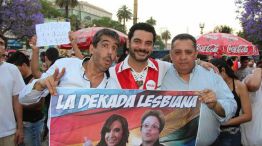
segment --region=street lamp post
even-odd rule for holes
[[[199,23],[200,30],[200,34],[203,34],[203,30],[205,26],[205,23]]]

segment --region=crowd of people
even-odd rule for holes
[[[234,146],[242,145],[247,146],[255,146],[262,145],[262,119],[259,110],[262,106],[262,73],[261,64],[258,63],[256,67],[249,67],[247,57],[241,57],[239,68],[235,69],[234,61],[230,62],[223,59],[211,59],[210,63],[203,61],[197,59],[196,39],[191,34],[179,34],[172,39],[169,56],[172,63],[150,58],[156,39],[156,33],[154,27],[146,23],[136,23],[129,29],[127,42],[128,54],[122,61],[113,66],[117,56],[117,50],[120,46],[120,40],[118,35],[115,31],[108,29],[102,29],[95,34],[89,49],[91,56],[86,58],[82,55],[77,46],[76,41],[76,37],[70,31],[69,36],[72,46],[75,51],[75,58],[61,58],[56,48],[50,48],[46,51],[41,60],[45,66],[40,71],[39,58],[39,50],[36,46],[36,37],[33,37],[29,43],[32,49],[32,56],[30,61],[27,56],[20,52],[16,52],[6,60],[4,59],[6,42],[3,38],[0,38],[0,129],[0,146],[12,146],[18,144],[28,146],[40,146],[43,139],[43,132],[46,138],[49,125],[49,119],[48,108],[50,100],[50,95],[57,95],[56,87],[112,89],[133,89],[156,90],[175,90],[198,91],[197,94],[202,105],[199,122],[199,127],[196,145],[199,146]],[[152,145],[162,146],[159,136],[166,122],[162,122],[160,113],[150,112],[144,115],[141,120],[142,146]],[[104,127],[101,132],[101,141],[97,144],[98,146],[107,145],[107,133],[115,129],[110,124],[121,125],[125,125],[126,120],[116,115],[112,115],[111,120],[105,121]],[[111,141],[112,145],[121,146],[125,145],[128,141],[128,125],[122,126],[121,131],[117,131],[122,137],[126,137],[124,141],[118,140]],[[149,128],[155,130],[154,139],[142,134]],[[156,120],[157,126],[149,122]]]

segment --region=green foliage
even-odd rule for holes
[[[81,22],[80,21],[78,18],[78,16],[74,15],[72,15],[69,17],[72,30],[75,31],[79,29],[80,27]]]
[[[122,6],[122,7],[118,9],[117,14],[118,20],[121,24],[122,23],[122,21],[125,28],[125,23],[129,20],[131,20],[133,14],[132,13],[130,9],[125,5]]]
[[[61,12],[54,7],[51,2],[44,0],[40,0],[40,2],[42,6],[41,12],[44,16],[46,18],[54,18],[61,17],[63,16]]]
[[[234,29],[229,26],[225,25],[219,25],[221,26],[216,26],[213,31],[213,32],[218,33],[227,33],[232,34],[233,30]]]
[[[77,6],[79,2],[77,1],[79,0],[55,0],[55,4],[61,8],[64,8],[65,10],[65,18],[70,18],[68,17],[69,15],[68,16],[69,11],[69,7],[73,8]]]
[[[159,35],[158,36],[157,34],[156,39],[154,46],[156,49],[163,50],[165,48],[165,44],[164,43]]]
[[[110,18],[106,17],[102,17],[101,19],[97,19],[93,20],[91,25],[94,26],[103,27],[107,27],[115,29],[121,32],[126,33],[125,27],[120,23],[117,21],[111,20]]]
[[[161,37],[165,42],[165,46],[167,49],[167,42],[170,38],[171,40],[171,33],[167,30],[161,33]]]
[[[155,26],[156,24],[156,20],[152,18],[154,17],[151,16],[150,19],[146,20],[146,23],[151,24],[149,25]]]

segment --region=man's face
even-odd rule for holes
[[[0,59],[4,57],[5,53],[5,44],[4,40],[0,38]]]
[[[145,142],[150,143],[154,143],[159,139],[160,129],[159,131],[160,126],[160,122],[158,120],[155,116],[148,116],[144,121],[142,125],[141,131],[142,137],[142,141]]]
[[[249,66],[248,65],[249,61],[247,60],[245,60],[241,62],[241,68],[245,68]]]
[[[185,40],[177,40],[172,44],[172,48],[170,52],[171,59],[175,67],[178,72],[179,73],[183,74],[187,74],[191,73],[191,72],[194,67],[196,58],[197,58],[197,52],[193,45],[193,43],[191,40],[187,39]]]
[[[129,45],[129,49],[130,57],[131,57],[135,60],[139,62],[143,62],[147,61],[147,60],[150,56],[150,55],[153,50],[153,44],[154,46],[153,39],[153,34],[149,32],[142,30],[136,30],[134,33],[133,37],[128,41]]]
[[[94,61],[94,62],[100,70],[104,72],[105,71],[109,68],[114,61],[115,61],[117,53],[118,43],[114,38],[107,36],[103,35],[105,36],[102,36],[100,41],[97,44],[96,48],[95,49],[93,45],[91,45],[91,50],[90,50],[93,56],[92,57]]]
[[[105,137],[105,139],[107,146],[115,146],[120,143],[121,140],[123,135],[123,129],[120,122],[117,120],[112,123],[108,132],[106,132]]]

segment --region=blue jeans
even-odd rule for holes
[[[41,146],[42,136],[43,129],[44,125],[44,118],[34,123],[28,122],[23,122],[24,126],[24,146]]]
[[[217,140],[219,146],[241,146],[241,134],[239,129],[236,133],[232,133],[225,131],[221,132]]]

